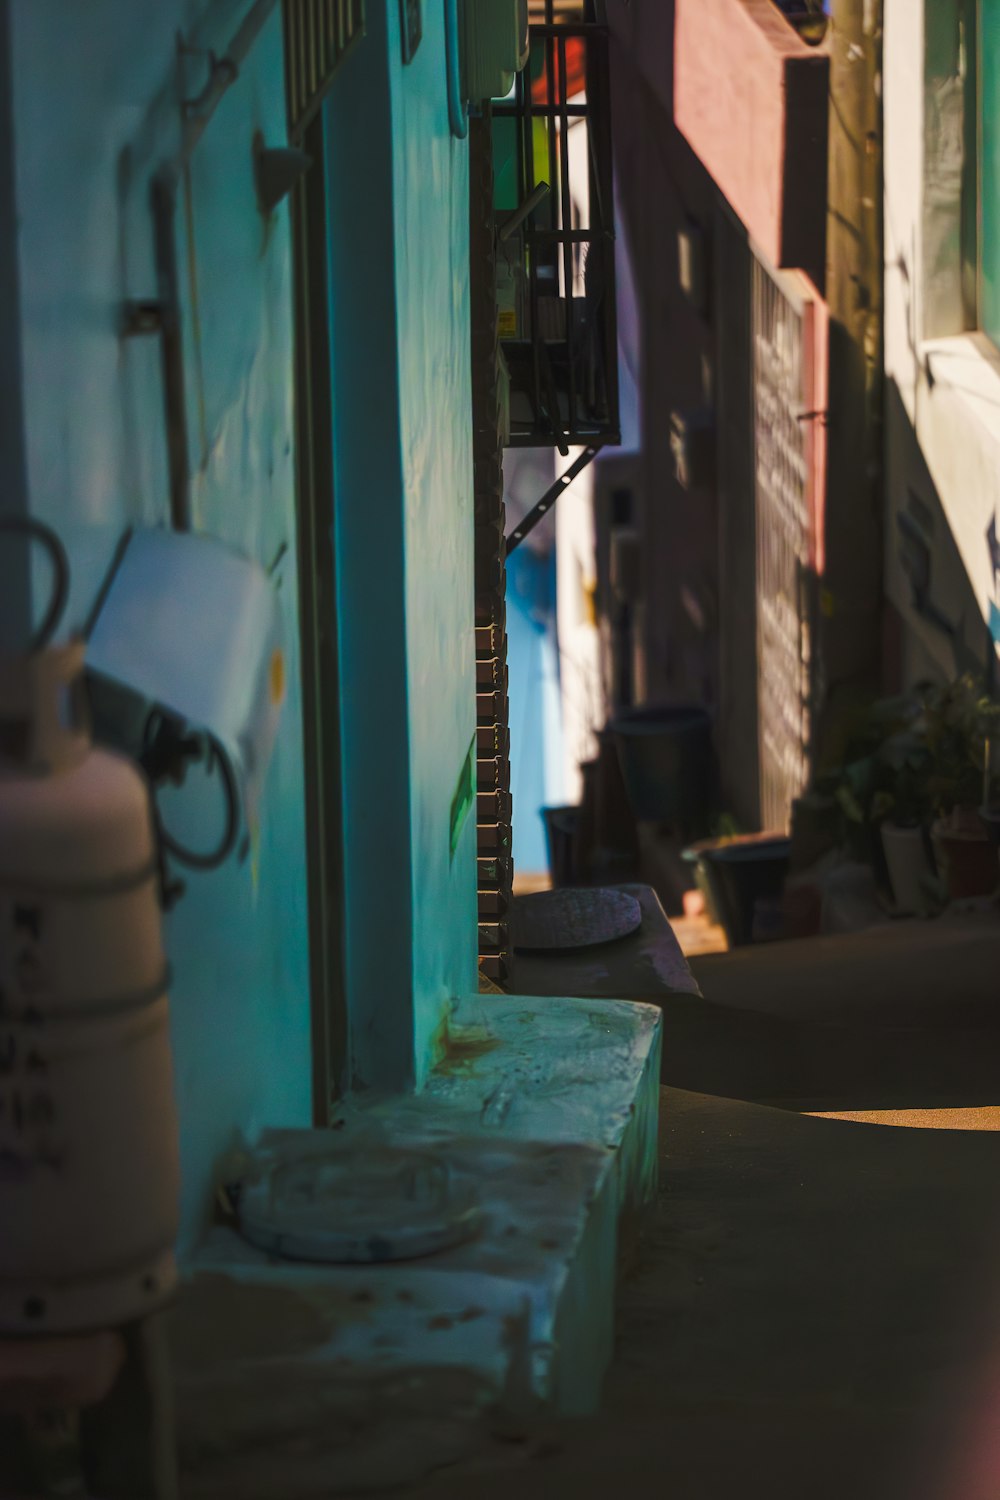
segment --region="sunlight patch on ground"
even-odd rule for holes
[[[817,1118],[916,1129],[930,1129],[960,1131],[1000,1131],[1000,1106],[979,1106],[963,1108],[933,1108],[844,1111],[806,1111],[811,1116]]]

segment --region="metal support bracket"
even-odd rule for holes
[[[538,502],[506,539],[506,557],[512,552],[541,521],[564,491],[573,481],[593,460],[601,450],[602,444],[594,444],[585,448],[571,464],[569,468],[553,483]]]
[[[197,95],[181,99],[181,112],[187,121],[207,120],[215,108],[221,96],[238,77],[239,70],[235,61],[230,56],[218,57],[213,50],[207,54],[208,76],[202,89]],[[182,45],[181,51],[190,54],[195,50]]]
[[[120,322],[120,331],[123,338],[141,337],[160,334],[163,324],[163,306],[157,299],[129,299],[123,303]]]

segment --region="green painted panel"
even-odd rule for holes
[[[979,83],[980,97],[979,120],[979,191],[980,213],[979,293],[979,324],[996,342],[1000,343],[1000,0],[980,0],[979,35]]]
[[[476,795],[475,750],[475,737],[473,735],[452,800],[450,819],[450,855],[453,860],[457,850],[463,829]]]

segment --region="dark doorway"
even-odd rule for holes
[[[343,874],[340,793],[339,715],[334,550],[334,488],[331,415],[333,398],[329,338],[329,283],[323,111],[319,109],[302,132],[300,142],[312,163],[294,189],[292,208],[295,326],[295,407],[297,462],[297,501],[305,768],[310,959],[313,1025],[313,1092],[315,1124],[328,1124],[331,1102],[341,1090],[347,1069],[347,1020],[343,957]]]

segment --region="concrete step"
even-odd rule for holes
[[[618,1254],[656,1193],[661,1017],[654,1007],[599,1000],[475,996],[460,1004],[450,1019],[442,1061],[420,1094],[388,1100],[359,1095],[344,1109],[332,1138],[431,1148],[445,1157],[456,1175],[477,1184],[486,1219],[478,1239],[419,1261],[365,1266],[309,1266],[270,1259],[245,1243],[233,1228],[219,1228],[187,1268],[172,1327],[184,1500],[299,1500],[406,1482],[467,1451],[485,1419],[547,1410],[578,1415],[595,1411],[612,1350]]]

